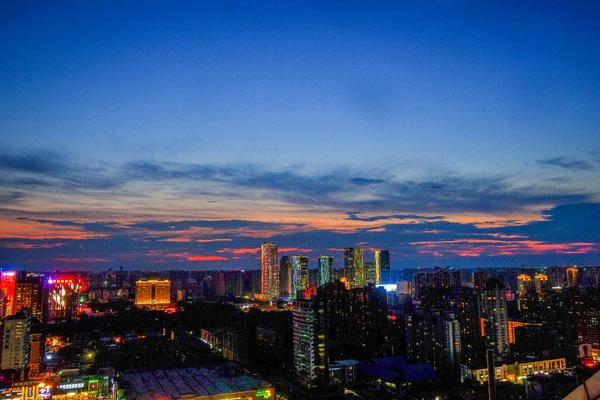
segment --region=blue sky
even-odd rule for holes
[[[280,240],[286,248],[312,250],[312,255],[367,241],[364,247],[390,247],[394,266],[435,265],[453,261],[456,265],[598,262],[599,238],[564,215],[596,217],[600,190],[600,5],[595,1],[443,2],[154,2],[25,2],[4,2],[0,7],[0,132],[0,217],[5,227],[0,243],[0,263],[25,268],[124,265],[254,267],[256,254],[218,252],[224,249],[255,249],[263,240]],[[480,236],[510,228],[523,244],[506,250],[465,249]],[[147,228],[149,222],[169,223],[182,221],[231,221],[218,229],[196,222],[174,236]],[[581,239],[567,235],[541,239],[529,227],[554,221],[559,210],[563,231],[581,232]],[[443,235],[429,225],[441,222],[452,225]],[[116,229],[99,233],[93,229],[108,225]],[[232,241],[199,242],[220,236]],[[429,233],[404,234],[398,230]]]

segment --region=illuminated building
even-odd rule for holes
[[[515,342],[515,328],[525,326],[542,326],[542,324],[540,323],[532,323],[519,321],[509,320],[508,321],[507,325],[508,329],[508,340],[510,344],[514,344]]]
[[[291,298],[294,299],[298,297],[298,293],[308,289],[309,285],[308,258],[307,256],[300,255],[292,257],[292,294]]]
[[[397,294],[400,295],[400,294],[409,295],[413,293],[414,289],[413,282],[409,281],[398,281],[397,284]]]
[[[577,335],[579,343],[583,343],[590,344],[594,350],[600,350],[600,314],[598,309],[594,307],[590,307],[583,312],[581,316],[577,320]]]
[[[287,298],[291,296],[293,291],[293,287],[292,283],[293,273],[292,264],[289,256],[282,256],[280,262],[280,296]]]
[[[319,309],[319,301],[300,299],[293,302],[293,353],[294,367],[297,375],[301,383],[308,387],[318,386],[324,384],[328,376],[327,365],[327,354],[324,325],[324,310]]]
[[[536,291],[541,294],[542,293],[546,290],[548,289],[548,276],[544,274],[539,273],[534,276],[535,286]]]
[[[136,306],[140,308],[146,308],[162,310],[171,304],[170,289],[170,280],[166,279],[167,280],[140,280],[136,281]]]
[[[29,282],[17,282],[15,286],[14,309],[14,313],[26,308],[32,310],[32,316],[35,317],[41,321],[44,321],[45,313],[44,307],[45,305],[45,301],[43,301],[43,291],[41,281],[33,281]]]
[[[347,276],[352,288],[361,288],[365,286],[365,276],[363,254],[363,248],[344,248],[344,266]]]
[[[117,381],[117,396],[115,400],[147,400],[170,399],[203,400],[276,400],[275,391],[272,386],[263,380],[229,370],[227,372],[204,367],[202,368],[185,368],[144,372],[131,372],[121,373]]]
[[[33,332],[30,334],[29,357],[29,377],[37,377],[41,375],[42,369],[43,364],[42,364],[44,349],[44,340],[42,332]]]
[[[0,275],[0,289],[3,293],[3,316],[7,316],[14,313],[14,300],[16,280],[17,275],[16,271],[2,271]]]
[[[376,274],[377,272],[376,281],[377,284],[386,283],[391,283],[391,273],[390,254],[389,250],[376,250],[375,254]]]
[[[376,283],[378,274],[376,270],[376,263],[374,262],[364,262],[364,268],[365,284],[370,284],[368,283],[374,284]]]
[[[276,244],[266,242],[261,245],[261,292],[267,300],[271,300],[279,296],[279,276],[278,253],[278,248]]]
[[[0,388],[0,398],[3,399],[34,400],[43,399],[50,399],[53,387],[52,383],[36,381],[27,381],[25,382],[19,382],[15,383],[10,386]]]
[[[62,379],[57,383],[52,391],[52,399],[61,400],[112,400],[113,396],[113,388],[112,379],[104,375],[94,376],[73,376]]]
[[[21,310],[21,311],[8,317],[3,320],[2,349],[0,369],[19,369],[23,370],[27,367],[29,359],[30,332],[31,330],[31,314],[29,310]]]
[[[495,365],[495,380],[497,381],[518,383],[523,385],[523,380],[526,376],[542,373],[553,373],[566,370],[566,358],[551,359],[521,362],[516,362],[512,364]],[[482,384],[488,381],[488,372],[487,368],[472,368],[466,365],[461,365],[461,381],[463,382],[467,379],[473,379]]]
[[[59,278],[49,278],[47,282],[49,287],[48,299],[50,308],[50,319],[70,319],[77,305],[77,298],[78,294],[86,290],[87,286],[82,278],[74,278],[61,277]]]
[[[529,290],[531,282],[531,278],[529,275],[525,274],[521,274],[517,276],[517,285],[519,294],[523,295]]]
[[[567,282],[567,286],[570,287],[575,287],[577,286],[578,268],[574,266],[566,269]]]
[[[318,286],[322,286],[326,284],[330,283],[334,281],[334,262],[332,256],[325,256],[321,255],[318,259]]]
[[[503,285],[496,279],[489,279],[487,285],[483,307],[484,305],[484,314],[486,315],[484,332],[487,341],[490,346],[495,348],[500,353],[504,353],[509,350],[507,304],[504,294],[505,291]]]

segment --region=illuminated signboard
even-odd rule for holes
[[[84,388],[85,384],[84,382],[79,382],[75,383],[71,383],[61,384],[56,387],[59,389],[64,390],[79,389]]]
[[[264,390],[260,390],[256,392],[256,396],[258,399],[258,397],[262,398],[267,399],[271,398],[271,391],[270,389],[266,389]]]
[[[396,291],[397,289],[397,285],[395,284],[380,284],[375,286],[378,288],[383,288],[387,291]]]

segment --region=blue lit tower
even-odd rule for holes
[[[391,283],[390,251],[388,250],[375,250],[376,275],[376,284],[387,283]]]

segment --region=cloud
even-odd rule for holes
[[[5,151],[0,154],[0,167],[14,172],[0,177],[7,203],[50,196],[55,200],[56,196],[79,196],[78,201],[94,202],[99,200],[129,203],[131,199],[141,198],[159,205],[165,196],[189,201],[200,196],[211,197],[204,200],[206,207],[218,207],[233,199],[263,203],[279,203],[343,213],[350,209],[357,211],[349,214],[350,220],[370,222],[396,215],[438,214],[441,210],[446,213],[477,212],[490,214],[528,209],[538,206],[588,202],[598,194],[591,188],[565,190],[550,181],[539,180],[528,185],[516,184],[512,176],[468,176],[449,172],[440,176],[430,175],[417,180],[401,178],[392,171],[368,170],[345,166],[310,172],[299,166],[286,166],[275,168],[249,163],[226,164],[155,162],[143,160],[113,165],[90,162],[82,166],[73,160],[50,153],[39,153],[21,156]],[[588,168],[583,161],[574,161],[560,158],[537,161],[544,164],[579,170]],[[361,213],[372,214],[362,218]]]
[[[594,168],[591,164],[586,161],[582,160],[574,160],[563,156],[564,157],[558,157],[546,159],[536,160],[536,163],[546,166],[557,167],[566,169],[579,170],[590,170]]]
[[[366,217],[359,217],[360,212],[347,212],[348,219],[358,221],[370,222],[383,220],[398,219],[404,220],[406,219],[411,220],[430,221],[441,220],[445,218],[442,216],[427,216],[412,214],[397,214],[376,216]]]
[[[357,185],[369,185],[381,183],[385,182],[385,180],[381,179],[374,179],[358,177],[357,177],[349,179],[350,183]]]
[[[10,153],[4,150],[0,152],[0,169],[4,169],[45,174],[54,173],[59,173],[64,172],[68,168],[63,157],[53,152],[41,152],[32,154],[16,155]]]
[[[419,223],[382,219],[375,228],[363,227],[350,232],[320,229],[275,230],[268,240],[278,244],[281,254],[287,253],[332,254],[338,267],[342,264],[342,249],[362,243],[365,247],[365,260],[373,260],[373,249],[381,248],[392,250],[392,262],[395,268],[416,266],[455,265],[463,267],[487,265],[510,266],[532,263],[536,265],[566,263],[596,264],[600,251],[600,233],[597,228],[597,222],[600,218],[600,203],[583,203],[554,207],[543,212],[544,220],[506,227],[490,227],[444,220],[423,220]],[[193,238],[198,225],[207,224],[215,226],[218,221],[150,221],[119,225],[118,229],[107,232],[105,236],[76,239],[0,239],[0,264],[23,268],[93,268],[99,265],[116,267],[122,265],[131,268],[142,268],[150,264],[157,268],[188,268],[191,262],[199,263],[202,268],[259,268],[258,257],[263,239],[235,232],[227,236],[227,247],[223,248],[223,241],[212,241],[210,236],[204,241],[164,241],[175,236],[169,233],[176,229],[178,237]],[[221,223],[233,232],[241,226],[255,225],[256,221],[228,220]],[[97,230],[104,225],[113,226],[108,221],[86,225]],[[61,221],[63,225],[71,225],[72,221]]]

